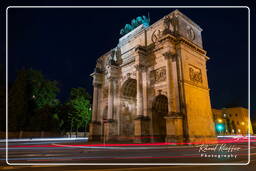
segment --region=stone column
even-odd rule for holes
[[[94,86],[93,97],[93,101],[92,116],[92,121],[97,121],[98,119],[98,102],[99,98],[98,100],[99,93],[99,89],[100,85],[95,83]]]
[[[114,99],[114,95],[113,91],[114,92],[113,88],[114,88],[113,82],[113,78],[109,78],[108,81],[109,81],[108,85],[109,83],[108,88],[108,110],[107,119],[109,120],[113,120],[113,105]]]
[[[115,81],[113,77],[109,77],[108,79],[109,83],[108,94],[108,107],[107,120],[104,124],[104,137],[106,142],[113,141],[115,141],[117,137],[117,121],[113,119],[114,109],[114,83]]]
[[[173,91],[172,76],[171,71],[172,67],[170,59],[172,55],[171,54],[170,52],[167,52],[163,54],[165,58],[166,62],[166,74],[167,88],[168,104],[168,114],[170,114],[171,113],[173,109],[173,104],[172,106],[173,101],[172,92],[173,94],[172,89]]]
[[[176,54],[172,54],[171,52],[167,52],[163,54],[165,58],[166,62],[167,81],[167,86],[168,106],[168,111],[170,115],[172,112],[176,113],[180,111],[179,102],[179,91],[177,75],[176,58]]]
[[[179,91],[177,75],[177,69],[175,65],[172,63],[175,63],[176,54],[174,54],[170,52],[167,52],[163,54],[166,60],[167,80],[167,84],[168,90],[167,88],[168,100],[168,115],[165,117],[166,121],[166,142],[183,142],[183,116],[180,112],[179,101]]]
[[[143,73],[143,88],[144,86],[143,91],[143,115],[144,117],[148,117],[148,89],[149,85],[148,80],[148,72],[146,68],[145,71]]]
[[[107,120],[104,124],[104,141],[106,141],[107,142],[116,140],[118,131],[117,128],[117,120],[114,120],[117,118],[114,118],[115,108],[116,108],[114,103],[115,101],[115,96],[116,98],[115,91],[116,93],[115,89],[117,81],[118,77],[119,79],[120,70],[119,66],[117,66],[114,62],[113,64],[109,64],[106,69],[107,69],[108,88],[108,107]]]
[[[144,105],[145,95],[145,91],[143,91],[143,73],[145,70],[146,69],[144,65],[140,64],[139,64],[134,67],[136,67],[137,83],[137,108],[136,114],[137,116],[134,122],[134,129],[135,141],[136,143],[145,142],[150,140],[150,138],[148,138],[149,134],[149,117],[147,116],[145,116],[145,112],[143,107]]]
[[[101,122],[99,120],[99,93],[101,85],[100,82],[100,76],[102,76],[98,73],[93,73],[92,75],[94,79],[93,82],[94,89],[93,94],[93,98],[92,115],[92,121],[89,126],[89,140],[96,141],[100,140],[101,134]]]
[[[144,66],[140,64],[139,64],[135,66],[136,68],[137,84],[137,109],[136,113],[137,117],[142,117],[143,115],[143,93],[142,78],[142,71]]]

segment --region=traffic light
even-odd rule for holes
[[[216,124],[216,128],[218,132],[222,132],[224,129],[224,125],[222,124]]]

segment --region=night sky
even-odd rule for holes
[[[94,70],[96,59],[100,56],[116,46],[120,37],[119,33],[121,28],[127,23],[138,16],[150,14],[151,24],[176,9],[171,8],[161,9],[144,8],[132,9],[58,9],[9,9],[8,17],[9,25],[9,57],[9,83],[15,80],[17,71],[23,68],[30,68],[42,71],[46,78],[52,80],[58,80],[61,91],[59,98],[63,101],[67,100],[70,88],[82,86],[86,88],[91,95],[92,93],[92,80],[89,76]],[[203,46],[210,58],[207,64],[209,85],[210,89],[212,106],[216,108],[220,108],[231,105],[235,105],[248,107],[248,9],[221,9],[217,8],[199,9],[183,9],[178,9],[200,26],[203,30],[202,34],[203,40]],[[255,91],[251,94],[252,98],[252,110],[255,111]],[[255,80],[252,79],[252,84],[255,85]],[[255,29],[255,22],[252,24]]]

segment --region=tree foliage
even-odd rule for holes
[[[57,97],[59,90],[57,82],[45,79],[43,75],[40,71],[29,69],[21,69],[17,74],[17,78],[11,88],[9,92],[9,102],[8,106],[9,114],[9,131],[19,131],[23,130],[32,131],[57,131],[62,132],[76,130],[76,131],[80,130],[85,131],[89,122],[91,118],[90,96],[89,95],[84,88],[71,88],[69,100],[65,103],[61,104]]]
[[[92,116],[90,102],[89,97],[90,99],[90,97],[84,88],[72,88],[70,92],[70,98],[67,104],[70,106],[71,110],[69,113],[68,117],[71,122],[71,127],[77,129],[75,130],[81,129],[85,130],[88,124],[91,119],[91,114]]]
[[[50,111],[54,110],[50,108],[54,108],[59,102],[56,97],[59,90],[57,86],[57,82],[55,81],[46,80],[43,76],[41,72],[31,69],[27,70],[22,68],[17,74],[17,78],[14,83],[9,93],[9,102],[8,106],[9,112],[9,130],[29,130],[42,129],[46,129],[39,123],[47,125],[46,122],[51,123],[52,115]],[[48,124],[48,128],[52,126]],[[39,122],[38,118],[41,118]]]
[[[57,86],[57,81],[55,81],[45,80],[41,72],[34,70],[29,70],[29,85],[31,89],[31,97],[33,100],[35,104],[36,109],[40,109],[47,105],[50,106],[56,106],[59,102],[56,97],[59,92],[59,88]]]
[[[9,129],[10,131],[17,130],[22,130],[24,129],[26,124],[27,124],[27,120],[29,111],[29,103],[30,103],[29,99],[28,84],[27,79],[28,75],[26,71],[22,70],[18,72],[17,77],[13,85],[9,91],[8,96],[9,94],[8,103],[8,114],[9,112],[8,119]]]

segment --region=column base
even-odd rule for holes
[[[101,137],[101,123],[97,121],[92,121],[89,126],[89,141],[100,141]]]
[[[103,142],[112,142],[117,141],[118,137],[117,139],[117,123],[116,121],[111,119],[112,120],[106,120],[108,121],[104,123],[104,131]]]
[[[150,142],[151,140],[150,133],[149,129],[150,131],[150,118],[148,117],[146,117],[142,115],[140,116],[138,116],[134,121],[134,129],[135,127],[134,132],[135,130],[134,135],[134,143]]]
[[[167,135],[165,139],[165,142],[172,143],[183,143],[184,142],[184,138],[185,137],[181,136]]]
[[[166,136],[165,141],[171,143],[182,143],[184,142],[183,127],[183,115],[182,115],[178,113],[171,113],[171,114],[165,117],[166,121]]]

